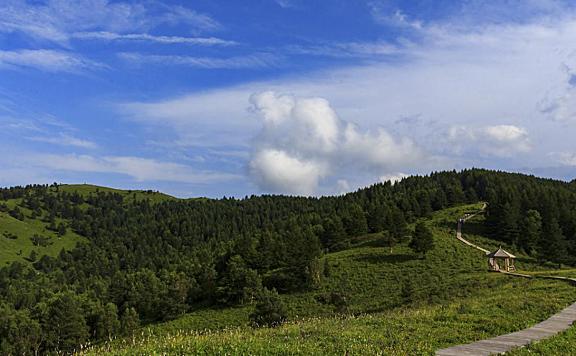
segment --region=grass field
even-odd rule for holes
[[[28,263],[27,259],[33,250],[37,253],[38,257],[44,255],[56,256],[63,249],[69,250],[75,247],[77,243],[86,239],[67,229],[66,235],[60,236],[53,231],[47,229],[48,224],[39,219],[33,219],[29,218],[31,212],[25,208],[19,208],[25,215],[24,222],[12,217],[8,213],[0,212],[0,265],[6,265],[14,261],[18,261]],[[37,235],[49,238],[49,245],[44,247],[34,245],[31,239],[32,235]],[[11,208],[16,205],[17,201],[14,200],[6,202]],[[11,234],[18,237],[15,239],[7,238],[4,234]],[[62,222],[58,218],[57,223]]]
[[[423,259],[416,256],[403,243],[391,250],[379,245],[379,235],[375,234],[353,239],[351,249],[325,255],[331,271],[319,289],[309,292],[282,296],[289,311],[290,324],[274,329],[253,329],[247,326],[248,315],[253,307],[218,309],[202,309],[170,322],[143,328],[136,337],[118,340],[87,350],[88,355],[109,352],[115,354],[360,354],[420,355],[431,354],[438,348],[469,342],[518,330],[528,327],[546,318],[576,300],[576,289],[563,281],[517,279],[513,277],[488,272],[484,254],[455,240],[454,223],[466,211],[478,209],[480,204],[449,209],[434,214],[427,222],[434,232],[435,248]],[[317,301],[319,296],[330,291],[342,293],[348,296],[348,312],[337,315],[332,308]],[[531,259],[522,255],[522,268],[537,271],[540,267]],[[473,238],[485,240],[480,231],[474,231]]]
[[[443,305],[435,305],[412,308],[402,308],[387,312],[349,316],[322,317],[299,320],[275,329],[254,329],[247,327],[238,327],[220,331],[183,330],[169,334],[158,333],[156,329],[143,330],[141,334],[133,338],[119,340],[88,350],[85,354],[96,354],[109,353],[121,355],[136,354],[202,354],[206,355],[261,354],[303,355],[340,354],[362,355],[367,354],[404,355],[431,355],[439,348],[455,344],[465,343],[522,329],[538,322],[565,306],[576,298],[576,289],[562,282],[515,279],[495,274],[487,274],[484,286],[492,285],[496,288],[480,288],[474,295]],[[551,290],[555,290],[554,295],[550,295]]]

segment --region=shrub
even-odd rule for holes
[[[265,287],[259,297],[253,313],[249,315],[250,323],[253,327],[275,327],[284,323],[287,319],[287,312],[284,304],[278,294],[276,290],[269,290]]]
[[[5,238],[14,240],[18,239],[18,236],[15,234],[8,232],[4,232],[3,235]]]
[[[46,247],[50,245],[52,245],[53,242],[51,242],[49,237],[44,237],[36,234],[31,237],[30,238],[30,239],[35,247],[36,246]]]
[[[334,292],[326,293],[322,294],[315,297],[317,301],[323,304],[327,304],[333,306],[336,313],[346,313],[348,310],[348,303],[349,297],[345,292],[332,291]]]

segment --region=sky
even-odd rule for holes
[[[527,173],[564,180],[576,179],[576,2],[556,0],[181,0],[114,1],[110,0],[1,0],[0,5],[0,187],[38,183],[88,183],[119,188],[157,190],[180,197],[237,197],[266,193],[315,196],[346,193],[371,184],[434,171],[477,167]]]

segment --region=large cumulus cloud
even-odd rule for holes
[[[324,180],[335,180],[337,186],[341,187],[346,181],[347,175],[354,173],[367,174],[376,177],[395,174],[398,169],[414,166],[423,161],[426,155],[413,141],[407,138],[396,138],[382,128],[372,131],[363,131],[356,125],[340,118],[326,99],[315,97],[302,97],[268,91],[252,95],[251,100],[252,110],[261,120],[262,128],[255,141],[249,167],[251,175],[260,188],[267,191],[307,195],[316,193],[319,185]]]

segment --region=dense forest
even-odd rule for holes
[[[16,219],[30,217],[44,220],[51,230],[63,235],[68,228],[88,239],[70,251],[62,250],[57,257],[30,255],[28,264],[15,262],[0,269],[0,354],[12,354],[47,352],[54,350],[69,352],[90,340],[94,342],[129,333],[140,324],[172,319],[192,310],[208,306],[230,306],[256,302],[261,295],[268,296],[274,291],[284,293],[313,289],[321,282],[324,266],[318,261],[323,253],[347,248],[348,238],[381,231],[388,244],[411,241],[413,223],[435,211],[460,204],[481,201],[487,201],[486,224],[493,238],[513,245],[540,260],[572,265],[576,264],[576,184],[501,172],[473,169],[409,177],[395,184],[382,183],[345,195],[334,197],[253,196],[242,199],[199,199],[152,202],[147,199],[129,199],[117,193],[95,192],[87,196],[60,190],[58,185],[37,185],[0,189],[0,210]],[[15,199],[19,206],[11,207],[4,202]],[[417,224],[416,234],[426,234],[422,227]],[[37,236],[38,245],[47,239]]]

